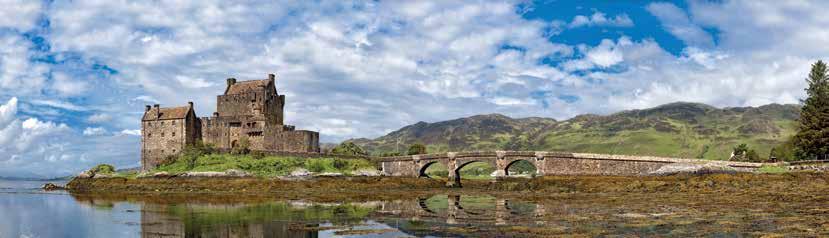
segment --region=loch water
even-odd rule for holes
[[[0,181],[0,238],[27,237],[541,237],[545,236],[660,237],[748,237],[772,234],[803,234],[817,236],[827,235],[827,210],[823,198],[812,201],[787,201],[752,200],[750,193],[731,198],[726,194],[550,194],[541,199],[537,196],[476,194],[435,194],[377,200],[365,196],[345,202],[335,201],[322,202],[298,199],[292,200],[268,199],[252,201],[205,198],[208,194],[196,195],[191,199],[166,199],[163,195],[150,198],[135,196],[78,195],[62,191],[47,192],[38,188],[45,182],[37,181]]]

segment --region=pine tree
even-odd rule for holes
[[[810,159],[829,154],[829,70],[824,62],[818,61],[812,65],[811,71],[807,79],[808,84],[807,93],[807,98],[803,100],[803,104],[799,121],[798,133],[794,136],[794,141],[797,157],[801,159]]]

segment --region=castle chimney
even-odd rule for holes
[[[192,101],[188,101],[188,104],[191,109],[194,105]]]
[[[273,81],[275,80],[275,74],[268,74],[268,80]]]
[[[156,117],[154,118],[159,119],[160,117],[160,104],[154,104],[154,108],[156,109],[155,111],[156,113]]]
[[[234,78],[228,78],[227,81],[228,86],[230,86],[236,83],[236,79]]]
[[[145,112],[150,110],[151,108],[151,106],[149,105],[145,105]]]

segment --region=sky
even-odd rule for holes
[[[104,162],[122,168],[139,166],[140,149],[140,118],[146,105],[178,106],[193,100],[198,116],[210,116],[215,110],[216,95],[222,93],[230,76],[240,80],[261,79],[274,72],[278,92],[287,96],[286,123],[321,133],[321,142],[338,142],[350,138],[374,138],[419,121],[433,122],[480,114],[499,113],[513,117],[542,116],[563,120],[584,113],[607,114],[623,110],[646,108],[677,101],[704,103],[719,107],[752,106],[798,103],[804,96],[805,79],[811,63],[829,56],[829,18],[824,17],[829,5],[819,1],[485,1],[273,1],[167,0],[145,1],[93,0],[0,0],[0,117],[0,176],[65,176]]]

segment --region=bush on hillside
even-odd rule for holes
[[[111,165],[107,164],[100,164],[89,170],[94,174],[108,174],[115,173],[115,167]]]
[[[420,143],[415,143],[408,148],[408,155],[413,155],[426,154],[427,151],[426,146]]]
[[[362,148],[352,142],[344,142],[332,149],[331,153],[334,154],[341,155],[360,156],[364,156],[369,155]]]

